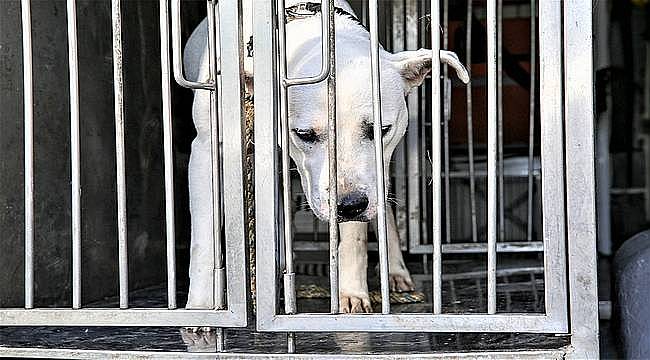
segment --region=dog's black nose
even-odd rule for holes
[[[341,198],[338,204],[337,212],[339,217],[341,221],[349,221],[354,220],[366,210],[368,206],[368,200],[367,195],[359,192],[353,192],[355,193],[350,193]]]

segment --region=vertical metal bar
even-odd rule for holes
[[[488,245],[487,250],[488,263],[487,268],[487,314],[496,314],[496,252],[497,230],[497,162],[498,93],[497,44],[498,40],[497,31],[497,4],[499,0],[487,0],[487,64],[488,122],[487,155],[488,159],[487,168],[487,241]]]
[[[564,13],[564,48],[565,112],[566,146],[567,220],[569,277],[572,345],[575,351],[567,357],[574,359],[599,358],[598,329],[598,311],[596,253],[595,175],[594,170],[594,131],[593,74],[592,1],[586,0],[562,2]]]
[[[388,271],[388,248],[386,222],[386,202],[385,179],[382,128],[381,97],[380,86],[380,67],[378,29],[378,0],[371,0],[369,9],[370,21],[371,60],[374,128],[374,138],[377,185],[377,220],[381,294],[381,305],[383,314],[390,314]]]
[[[530,82],[529,127],[528,178],[528,191],[527,214],[527,241],[532,241],[533,231],[533,196],[534,176],[533,172],[534,168],[534,143],[536,90],[536,32],[536,0],[531,0],[530,25],[530,53]]]
[[[210,93],[210,137],[211,159],[212,201],[213,218],[214,266],[213,272],[214,276],[213,291],[215,309],[222,309],[225,304],[224,296],[225,280],[225,270],[223,266],[221,228],[222,230],[221,191],[221,160],[219,148],[219,113],[217,77],[218,42],[216,38],[217,34],[215,15],[216,10],[215,1],[207,0],[207,7],[208,31],[208,57],[210,82],[215,84],[214,88]]]
[[[394,213],[398,236],[401,249],[407,249],[408,233],[409,230],[408,225],[407,203],[406,205],[408,184],[407,167],[407,139],[402,139],[395,149],[391,159],[393,163],[392,170],[394,181],[392,185],[395,201],[394,205],[395,209]],[[391,11],[392,29],[385,28],[392,34],[391,38],[392,42],[391,47],[393,54],[405,50],[405,35],[407,32],[405,20],[406,11],[405,6],[405,0],[397,0],[392,2]]]
[[[362,12],[361,21],[364,27],[367,27],[368,25],[368,2],[371,0],[361,0],[362,10]]]
[[[539,8],[539,77],[540,105],[539,109],[540,121],[541,194],[543,207],[542,212],[542,231],[544,243],[544,292],[545,310],[548,316],[555,319],[568,329],[567,320],[567,304],[566,223],[565,178],[563,97],[562,40],[562,3],[555,1],[539,1]]]
[[[409,219],[408,228],[409,247],[413,248],[421,244],[421,234],[422,222],[420,210],[421,208],[420,201],[421,197],[426,197],[426,192],[421,192],[420,185],[420,181],[425,182],[421,177],[422,173],[420,167],[420,147],[419,101],[420,88],[415,91],[411,91],[407,98],[407,103],[409,120],[406,137],[407,159],[408,219]],[[418,4],[417,0],[406,0],[405,6],[406,16],[406,50],[414,50],[418,48]]]
[[[498,195],[498,199],[497,203],[499,220],[498,221],[498,235],[497,240],[505,241],[505,227],[504,204],[504,164],[503,131],[503,82],[502,59],[502,43],[503,21],[503,0],[497,0],[497,7],[497,82],[497,137],[498,151],[497,149],[498,182],[497,191]]]
[[[279,277],[277,263],[280,236],[279,225],[281,216],[279,188],[279,163],[277,155],[279,139],[279,113],[278,99],[280,90],[278,72],[277,42],[279,36],[274,19],[281,20],[277,16],[274,2],[262,1],[253,8],[253,21],[254,55],[267,61],[254,61],[254,73],[257,80],[254,84],[254,102],[256,114],[254,124],[255,154],[254,158],[256,173],[269,176],[255,176],[255,190],[256,266],[257,293],[266,296],[258,296],[256,300],[257,313],[256,322],[258,328],[271,321],[278,310],[278,288],[276,284]]]
[[[169,309],[176,309],[177,305],[176,299],[175,242],[174,197],[174,171],[173,148],[173,131],[171,115],[170,59],[169,50],[169,15],[168,0],[160,0],[159,9],[160,14],[161,54],[162,115],[163,119],[163,137],[165,196],[166,230],[167,286],[167,300]]]
[[[72,237],[72,274],[73,298],[72,305],[75,310],[81,308],[81,199],[80,176],[80,146],[79,123],[79,92],[78,69],[77,40],[76,7],[76,0],[67,0],[67,25],[68,41],[70,108],[71,156],[71,197]]]
[[[329,63],[329,75],[327,80],[328,124],[328,159],[329,181],[328,201],[329,215],[329,235],[330,297],[330,313],[339,313],[339,289],[338,266],[338,245],[339,241],[338,232],[337,209],[338,194],[337,183],[337,159],[336,106],[336,68],[335,45],[335,31],[334,0],[327,0],[329,3],[329,47],[328,51]]]
[[[117,207],[119,284],[119,298],[120,308],[124,309],[128,308],[128,263],[127,240],[126,195],[124,129],[123,86],[122,57],[122,36],[121,13],[121,0],[111,0],[113,67],[114,99],[115,133],[116,153],[116,173]]]
[[[293,237],[291,225],[292,221],[291,200],[291,188],[289,148],[289,139],[290,133],[288,121],[288,87],[283,85],[280,91],[280,110],[281,144],[282,179],[283,189],[283,216],[284,220],[283,231],[285,246],[284,300],[285,304],[285,314],[292,314],[296,312],[295,293],[295,281],[293,259]],[[279,0],[277,9],[279,37],[279,73],[281,81],[287,78],[286,39],[285,6],[285,0]],[[293,346],[292,342],[293,336],[288,336],[289,348]]]
[[[183,62],[181,40],[181,19],[180,0],[171,0],[171,16],[172,30],[171,34],[172,38],[173,70],[174,78],[179,85],[188,88],[195,89],[212,90],[216,85],[212,82],[196,82],[185,79],[183,71]]]
[[[451,244],[450,197],[450,179],[449,139],[449,123],[451,116],[451,81],[448,75],[448,66],[445,62],[443,66],[443,82],[444,86],[443,109],[443,128],[444,158],[444,188],[445,242]],[[443,43],[442,48],[448,49],[448,36],[449,0],[443,0]]]
[[[33,140],[33,76],[32,53],[31,8],[31,0],[21,0],[22,31],[23,69],[24,129],[24,213],[25,222],[24,228],[24,306],[27,310],[33,308],[34,277],[33,274],[34,258],[33,254],[34,226],[34,211],[33,207],[34,197],[34,167],[33,163],[34,159]]]
[[[210,136],[212,195],[212,209],[214,253],[213,286],[213,302],[215,309],[223,309],[225,305],[224,291],[225,287],[225,270],[223,266],[221,228],[222,230],[221,187],[221,161],[219,141],[219,105],[217,71],[219,55],[217,37],[218,32],[216,16],[217,8],[214,0],[207,0],[208,36],[208,57],[210,81],[215,85],[210,94]],[[224,333],[222,328],[216,328],[216,350],[221,353],[224,349]]]
[[[470,198],[471,226],[472,242],[478,242],[477,226],[476,185],[474,155],[473,132],[473,115],[472,82],[470,81],[466,86],[466,99],[467,121],[468,160],[469,164]],[[470,79],[472,75],[472,33],[473,11],[473,0],[467,0],[467,15],[466,48],[466,60],[467,68]]]
[[[245,222],[246,218],[244,195],[245,182],[244,161],[244,140],[246,117],[244,109],[245,90],[244,71],[244,41],[242,37],[242,1],[220,1],[218,10],[219,48],[218,46],[221,72],[219,76],[219,102],[229,106],[221,106],[220,118],[229,120],[221,122],[222,132],[228,136],[222,136],[222,173],[227,175],[222,177],[222,194],[223,208],[229,210],[222,212],[226,248],[224,265],[232,282],[227,280],[226,289],[228,311],[234,314],[240,326],[246,326],[249,303],[247,299],[248,289],[244,276],[249,266],[247,258],[248,241]],[[263,211],[270,211],[268,207]]]
[[[427,167],[428,153],[426,145],[426,122],[427,124],[426,113],[428,100],[426,94],[426,86],[421,86],[418,93],[419,107],[419,119],[418,123],[420,127],[421,141],[418,139],[420,146],[420,153],[422,157],[420,164],[420,171],[422,179],[420,182],[420,191],[422,195],[421,212],[421,224],[420,228],[421,234],[421,244],[429,244],[429,239],[428,226],[429,220],[428,205],[429,201],[428,190],[428,182],[426,178],[428,171]],[[424,47],[427,41],[429,35],[425,24],[418,24],[419,46]],[[419,1],[419,15],[418,19],[426,13],[426,1]]]
[[[431,221],[432,225],[433,265],[432,275],[433,295],[433,314],[440,314],[442,311],[442,255],[441,232],[441,157],[440,150],[441,126],[440,97],[441,93],[440,78],[440,63],[439,59],[440,49],[440,36],[439,32],[440,26],[440,5],[439,0],[431,0],[431,47],[432,53],[431,80],[431,141],[432,191],[432,208]]]

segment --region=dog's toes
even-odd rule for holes
[[[369,299],[362,299],[362,303],[364,311],[367,313],[372,313],[373,311],[372,306]]]
[[[350,300],[351,304],[351,312],[354,313],[359,313],[363,312],[362,301],[361,299],[356,297],[352,297]]]
[[[339,311],[342,313],[350,313],[351,306],[350,305],[349,297],[345,296],[341,296],[339,302]]]
[[[349,296],[343,295],[340,297],[340,301],[339,308],[341,313],[371,313],[372,309],[369,298],[368,296]]]
[[[389,276],[389,281],[390,291],[392,292],[396,291],[397,287],[397,284],[394,276]]]
[[[414,291],[415,287],[413,282],[409,276],[405,276],[400,274],[394,274],[390,276],[391,288],[392,291],[403,292]]]

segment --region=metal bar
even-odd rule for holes
[[[257,330],[264,331],[326,332],[422,332],[424,328],[429,332],[505,332],[551,333],[562,330],[562,326],[546,315],[541,313],[459,314],[439,314],[435,315],[420,313],[398,314],[387,314],[379,316],[372,316],[372,326],[368,326],[370,317],[366,314],[344,314],[336,315],[320,313],[302,313],[293,315],[276,315],[270,323],[263,322]]]
[[[498,65],[497,44],[498,40],[497,31],[497,4],[499,0],[487,0],[487,66],[488,72],[487,76],[488,84],[487,90],[488,96],[488,136],[487,141],[488,149],[487,154],[488,158],[487,173],[487,237],[488,251],[487,255],[488,261],[487,272],[487,304],[488,314],[496,314],[496,254],[497,232],[497,155],[498,149],[497,145],[498,111]]]
[[[124,135],[123,79],[122,64],[122,36],[121,13],[121,0],[111,0],[113,67],[114,101],[115,131],[116,155],[117,228],[118,226],[118,256],[119,278],[119,298],[120,308],[124,309],[128,308],[128,293],[129,289],[128,278],[127,226],[126,203],[125,154]]]
[[[171,0],[172,45],[173,59],[173,72],[176,82],[181,86],[192,89],[213,90],[216,86],[214,81],[201,82],[188,80],[184,77],[182,53],[181,36],[182,32],[181,27],[181,19],[180,0]]]
[[[329,1],[322,1],[321,6],[321,69],[318,75],[299,78],[287,78],[285,69],[285,75],[282,79],[282,85],[286,88],[297,85],[304,85],[317,83],[325,80],[329,77],[330,63],[329,50],[331,37],[329,24],[330,22],[330,5]],[[286,24],[283,20],[279,22],[278,26],[280,47],[286,47]],[[285,5],[284,0],[278,0],[278,17],[284,20]],[[282,56],[286,57],[286,53]]]
[[[212,204],[214,267],[213,272],[214,276],[213,281],[213,303],[216,309],[221,309],[225,304],[224,294],[225,282],[222,251],[222,238],[221,234],[222,224],[221,195],[221,158],[219,148],[219,103],[217,74],[218,44],[217,40],[216,15],[216,6],[215,1],[207,0],[207,7],[208,31],[208,53],[209,81],[215,84],[214,88],[210,93],[210,104],[209,108],[210,122],[211,175],[212,189]]]
[[[290,314],[295,313],[295,278],[293,272],[293,236],[291,226],[292,219],[291,206],[291,182],[289,170],[290,165],[289,148],[288,108],[287,104],[288,88],[292,86],[316,83],[328,78],[330,70],[330,24],[330,2],[326,1],[322,3],[321,14],[322,56],[322,65],[320,74],[312,77],[297,78],[289,79],[287,75],[286,40],[285,0],[278,0],[277,17],[283,20],[278,22],[279,64],[280,79],[282,86],[280,93],[280,112],[282,154],[283,209],[284,223],[285,257],[285,313]]]
[[[223,191],[222,196],[223,208],[229,211],[222,212],[225,241],[225,269],[228,280],[226,284],[226,301],[228,310],[233,312],[238,323],[246,327],[249,304],[247,300],[249,287],[246,274],[249,267],[247,251],[249,245],[246,228],[246,213],[244,197],[245,192],[244,153],[245,118],[244,105],[245,94],[244,69],[244,42],[242,38],[242,1],[219,1],[218,6],[219,24],[220,64],[219,101],[229,106],[221,106],[221,119],[228,119],[221,122],[222,132],[227,135],[222,138],[222,159],[223,174],[228,174],[222,178]],[[222,323],[226,326],[233,326],[227,323]]]
[[[513,242],[497,242],[497,253],[503,253],[532,252],[544,252],[544,245],[542,241],[517,241]],[[485,253],[488,249],[486,243],[460,243],[442,244],[442,254],[463,253]],[[324,242],[302,241],[295,241],[293,246],[295,251],[328,251],[328,243]],[[433,249],[432,244],[421,244],[418,249],[420,253],[431,253]],[[372,242],[368,244],[368,251],[377,251],[378,247],[376,242]]]
[[[336,72],[335,41],[335,31],[334,0],[328,0],[329,4],[329,42],[328,56],[329,58],[329,75],[327,79],[328,129],[328,153],[329,189],[328,193],[329,223],[329,247],[330,299],[330,313],[339,313],[339,285],[338,262],[338,248],[339,240],[337,214],[338,191],[337,186],[337,152],[336,111]]]
[[[407,162],[408,218],[408,232],[409,248],[412,248],[420,244],[421,240],[422,219],[421,218],[420,206],[421,196],[426,198],[426,192],[422,193],[420,187],[421,176],[420,163],[420,143],[425,141],[420,141],[419,108],[419,99],[420,89],[416,89],[408,94],[407,100],[408,114],[408,127],[406,135]],[[418,0],[406,0],[405,6],[406,16],[406,50],[414,50],[418,48]]]
[[[230,310],[193,310],[179,309],[171,310],[163,308],[131,308],[127,309],[105,308],[80,309],[56,308],[12,309],[3,309],[0,315],[0,326],[120,326],[141,326],[145,327],[156,326],[186,326],[190,324],[197,326],[215,326],[215,324],[226,324],[230,326],[242,326],[239,315]]]
[[[279,0],[278,3],[277,15],[280,20],[278,23],[279,43],[279,74],[281,83],[284,85],[280,90],[280,111],[281,145],[282,149],[281,154],[282,167],[283,201],[283,220],[284,218],[283,230],[285,249],[284,295],[285,309],[285,314],[292,314],[296,312],[295,285],[293,254],[292,212],[291,205],[291,192],[290,159],[289,153],[290,143],[290,132],[288,120],[288,87],[284,81],[287,77],[286,40],[285,5],[285,0]],[[292,342],[293,336],[288,336],[289,347],[293,347]]]
[[[393,164],[391,170],[394,181],[392,188],[395,200],[394,209],[394,214],[400,246],[401,250],[406,250],[407,246],[409,227],[408,221],[407,194],[408,190],[407,161],[407,139],[403,138],[398,144],[395,149],[391,159]],[[392,41],[391,48],[393,53],[405,50],[406,36],[408,32],[405,21],[406,15],[405,0],[392,1],[391,12],[392,28],[389,34]],[[411,176],[417,176],[416,173]],[[389,183],[389,192],[391,187]],[[385,30],[390,31],[387,27]],[[413,35],[417,35],[416,31]]]
[[[449,123],[451,116],[451,81],[448,75],[448,65],[445,63],[442,68],[443,72],[444,95],[443,100],[443,116],[444,170],[444,189],[445,241],[447,243],[451,243],[450,192],[450,180],[448,174],[450,170],[449,141]],[[448,49],[448,31],[449,13],[448,15],[449,0],[443,0],[443,43],[442,48]]]
[[[256,115],[254,124],[255,156],[255,186],[256,278],[257,294],[266,296],[258,296],[256,300],[256,323],[258,327],[271,322],[278,309],[279,296],[277,283],[280,275],[278,269],[278,253],[281,237],[279,228],[282,211],[279,207],[281,197],[278,191],[280,187],[278,153],[279,132],[278,125],[280,115],[277,100],[280,94],[278,71],[279,64],[277,47],[279,42],[276,26],[277,13],[273,2],[263,1],[253,7],[253,21],[254,53],[256,57],[268,60],[254,62],[254,73],[257,80],[254,84],[254,102]]]
[[[73,298],[72,305],[75,310],[81,308],[81,199],[80,176],[80,146],[79,123],[79,92],[78,69],[77,40],[76,7],[76,0],[67,0],[67,22],[69,69],[70,113],[70,127],[71,137],[70,141],[71,161],[71,203],[72,231],[72,276]]]
[[[22,34],[23,68],[24,132],[24,215],[25,222],[24,227],[24,306],[27,310],[33,308],[34,280],[34,258],[33,254],[34,248],[34,164],[33,107],[34,107],[33,96],[32,34],[31,25],[31,0],[21,0]]]
[[[432,278],[433,304],[433,314],[440,314],[442,311],[442,271],[441,216],[441,173],[440,134],[441,130],[440,97],[441,92],[440,81],[440,63],[439,59],[440,49],[440,21],[439,17],[440,11],[440,5],[439,0],[431,0],[431,49],[432,53],[431,72],[431,104],[432,108],[431,113],[431,154],[432,177],[431,181],[432,195],[432,212],[431,217],[433,254],[432,258],[433,262]]]
[[[610,194],[613,195],[638,195],[645,194],[646,190],[645,188],[610,188]]]
[[[564,138],[563,95],[562,38],[562,3],[555,1],[539,1],[539,58],[540,140],[541,167],[542,229],[544,245],[544,291],[545,311],[550,317],[554,318],[568,330],[567,283],[566,219]]]
[[[536,39],[536,0],[531,0],[530,31],[531,31],[530,38],[530,89],[529,122],[529,142],[528,165],[528,192],[527,215],[527,240],[532,242],[533,232],[533,195],[534,177],[533,173],[534,163],[534,143],[536,90]]]
[[[466,100],[467,122],[468,159],[469,165],[470,197],[470,202],[472,241],[478,242],[477,227],[476,183],[475,175],[473,133],[473,121],[472,80],[466,86]],[[467,7],[466,56],[466,65],[470,79],[472,76],[472,33],[473,11],[473,0],[467,0]]]
[[[562,3],[564,12],[564,43],[565,119],[570,120],[565,122],[566,146],[567,220],[569,277],[572,345],[574,352],[567,357],[572,359],[599,358],[597,277],[595,187],[594,154],[594,105],[593,98],[594,84],[592,18],[592,1],[581,0]]]
[[[226,286],[227,306],[246,327],[248,307],[247,296],[249,288],[246,275],[249,266],[247,252],[249,246],[246,228],[246,213],[244,197],[245,192],[244,153],[245,116],[244,107],[245,92],[244,71],[244,43],[242,39],[242,1],[219,1],[218,6],[219,24],[220,64],[221,70],[219,87],[220,91],[219,98],[222,104],[229,104],[221,107],[221,118],[229,120],[221,122],[223,134],[222,155],[223,174],[228,174],[222,178],[223,185],[222,202],[227,212],[223,212],[223,226],[225,237],[226,251],[225,267],[228,280]]]
[[[498,147],[497,151],[498,181],[497,189],[498,199],[497,203],[499,220],[498,221],[498,235],[497,240],[505,240],[504,191],[504,175],[503,118],[503,82],[502,59],[503,8],[503,0],[497,0],[497,51],[497,141]]]
[[[9,357],[35,357],[53,359],[65,359],[76,358],[81,359],[134,358],[145,360],[176,360],[180,357],[177,351],[123,351],[101,350],[55,349],[16,347],[0,347],[3,354]],[[400,355],[400,359],[443,359],[445,355],[455,359],[488,360],[524,360],[547,359],[562,359],[567,351],[563,349],[548,350],[496,351],[472,352],[451,352],[443,354],[436,353],[426,354],[414,354]],[[321,354],[296,354],[288,356],[286,353],[256,355],[252,358],[269,360],[274,359],[310,360],[320,359]],[[251,353],[221,353],[218,358],[233,360],[251,360]],[[393,360],[396,355],[367,354],[355,354],[353,358],[380,360]],[[189,359],[214,359],[215,355],[209,352],[201,353],[185,353],[183,357]],[[350,359],[349,355],[342,355],[326,354],[328,359]]]
[[[163,138],[165,197],[166,231],[167,286],[167,300],[169,309],[174,309],[177,307],[176,296],[176,273],[175,268],[176,264],[175,253],[174,184],[173,134],[173,129],[171,115],[170,57],[169,40],[169,15],[168,0],[160,0],[159,9],[160,14],[161,54],[161,82],[163,129]]]
[[[430,243],[429,238],[428,227],[429,221],[428,204],[430,200],[428,194],[428,182],[426,179],[427,169],[428,151],[426,145],[426,129],[427,123],[426,118],[428,98],[427,97],[426,86],[421,86],[419,89],[419,122],[421,136],[420,147],[421,160],[420,163],[420,174],[423,179],[420,183],[420,191],[422,195],[421,202],[421,213],[420,226],[421,236],[420,243],[426,244]],[[429,34],[425,24],[419,24],[418,28],[419,42],[419,47],[424,47],[427,41]],[[426,15],[427,9],[426,1],[419,1],[419,18]]]
[[[216,1],[208,0],[206,4],[208,25],[208,51],[209,81],[215,85],[210,92],[209,116],[210,120],[210,132],[212,203],[212,220],[214,260],[213,279],[213,303],[215,309],[223,309],[225,305],[225,271],[223,264],[221,231],[222,227],[221,188],[221,173],[220,169],[221,161],[219,141],[219,93],[218,74],[219,44],[217,40],[218,30],[216,16]],[[225,344],[223,328],[216,328],[215,333],[216,352],[223,352]]]
[[[390,314],[389,290],[388,267],[388,245],[386,223],[386,204],[385,171],[383,148],[382,123],[380,83],[380,67],[378,29],[378,0],[374,0],[370,2],[369,12],[371,59],[374,131],[375,163],[376,167],[377,199],[377,218],[379,253],[381,300],[382,314]]]

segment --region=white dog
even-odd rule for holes
[[[361,24],[349,4],[343,0],[336,0],[336,48],[337,114],[338,209],[340,236],[339,252],[340,272],[340,312],[371,312],[367,281],[367,223],[375,218],[377,210],[376,177],[374,154],[369,32]],[[188,308],[208,308],[212,306],[211,282],[212,278],[210,243],[212,238],[210,166],[209,97],[208,91],[197,90],[192,113],[198,136],[193,142],[189,168],[190,203],[192,230]],[[288,107],[291,135],[290,155],[295,163],[301,178],[303,190],[314,214],[322,220],[328,221],[328,173],[326,84],[290,87]],[[431,50],[408,51],[392,54],[381,49],[380,56],[385,172],[384,176],[388,180],[389,164],[393,151],[407,130],[408,117],[405,96],[423,82],[431,67]],[[289,77],[302,77],[317,74],[321,66],[321,39],[320,0],[309,3],[287,0],[287,56]],[[393,211],[388,207],[387,218],[390,288],[395,291],[410,291],[415,287],[401,255]],[[193,33],[185,49],[186,76],[191,79],[208,79],[207,24],[205,19]],[[454,53],[441,51],[441,60],[455,68],[459,77],[465,82],[469,81],[467,73]],[[252,33],[251,11],[254,1],[244,0],[244,39],[249,39]],[[252,74],[252,59],[248,57],[244,67],[248,74]]]

